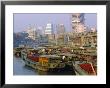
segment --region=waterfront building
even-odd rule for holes
[[[80,33],[76,34],[78,33],[74,33],[71,35],[69,35],[70,42],[69,43],[71,46],[76,47],[76,46],[79,47],[97,47],[97,32],[83,32],[85,33]]]

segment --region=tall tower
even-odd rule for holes
[[[45,32],[46,35],[51,35],[52,33],[52,24],[50,23],[49,23],[46,25]]]
[[[64,34],[65,33],[65,29],[64,24],[58,24],[57,29],[57,34]]]
[[[43,35],[44,35],[44,31],[42,27],[40,26],[36,28],[38,29],[37,30],[38,36]]]
[[[47,39],[51,41],[52,39],[53,41],[53,27],[51,23],[48,23],[46,26],[45,31],[45,35],[49,38]]]
[[[31,27],[25,32],[28,33],[28,37],[31,39],[35,40],[36,38],[36,28],[35,27]]]
[[[84,17],[84,13],[75,13],[73,14],[72,15],[72,28],[73,32],[78,33],[86,31],[85,30],[84,19],[85,21]]]
[[[57,36],[57,40],[58,44],[64,44],[65,42],[65,28],[64,24],[59,24],[55,27],[57,27],[57,34],[56,34]]]

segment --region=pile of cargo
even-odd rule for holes
[[[82,69],[88,73],[89,74],[95,74],[95,71],[92,65],[93,64],[87,63],[83,63],[85,64],[79,64],[79,65],[81,68]]]
[[[39,60],[39,55],[28,55],[28,57],[27,58],[32,60],[33,61],[38,62]]]

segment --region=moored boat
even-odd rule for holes
[[[38,70],[47,71],[55,71],[61,69],[61,68],[65,68],[65,63],[62,63],[61,61],[61,57],[57,55],[42,55],[39,57],[39,61]]]
[[[13,52],[16,57],[21,57],[21,50],[24,49],[20,47],[16,47],[16,49],[15,47]]]
[[[23,60],[25,63],[25,65],[29,66],[35,69],[37,69],[37,66],[39,62],[39,56],[36,52],[35,54],[35,50],[31,50],[33,49],[29,50],[26,50],[28,51],[24,50],[21,52],[21,56]]]

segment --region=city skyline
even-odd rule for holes
[[[20,69],[24,68],[24,66],[27,66],[33,69],[30,70],[35,70],[36,75],[97,75],[97,27],[96,29],[97,23],[97,14],[92,14],[76,13],[60,14],[62,13],[54,14],[42,14],[38,13],[40,14],[14,14],[14,25],[13,42],[13,48],[14,64],[14,69],[13,71],[14,75],[24,75],[28,74],[30,75],[34,74],[34,73],[22,73],[26,71],[17,72],[16,67],[20,65],[21,67]],[[15,65],[17,62],[16,58],[20,58],[19,60],[23,60],[23,64],[19,62],[19,65]]]
[[[30,14],[26,13],[27,14],[23,13],[19,13],[21,14],[14,14],[14,32],[21,32],[27,30],[28,27],[31,26],[35,26],[36,28],[41,27],[42,27],[43,31],[44,29],[48,23],[51,23],[53,25],[54,33],[56,30],[56,26],[59,24],[64,24],[66,31],[68,32],[72,31],[72,25],[71,21],[72,15],[71,17],[72,13],[49,13],[51,14],[46,13],[40,14],[42,13],[34,13]],[[85,26],[90,27],[90,28],[93,27],[97,27],[97,14],[95,13],[85,13],[84,17],[85,19]]]

